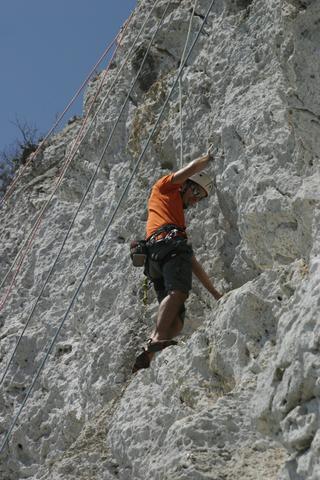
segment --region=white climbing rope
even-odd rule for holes
[[[122,193],[101,237],[78,285],[62,320],[52,340],[45,356],[41,363],[20,407],[6,435],[0,450],[0,453],[2,453],[7,443],[13,429],[27,401],[38,378],[50,354],[54,344],[70,313],[85,280],[102,245],[113,221],[119,209],[121,204],[127,193],[139,166],[144,156],[152,138],[161,120],[182,72],[182,70],[190,56],[201,33],[204,25],[212,9],[215,0],[212,0],[210,5],[204,17],[200,28],[194,40],[184,61],[181,65],[176,78],[165,101],[154,126],[137,161]]]
[[[182,86],[183,72],[179,78],[179,100],[180,122],[180,168],[184,167],[183,166],[183,134],[182,101]],[[195,0],[195,1],[190,19],[188,31],[186,40],[180,62],[183,63],[186,52],[190,37],[191,33],[192,25],[198,0]]]
[[[188,104],[186,101],[185,106],[186,107],[184,111],[185,111],[187,115],[189,120],[189,125],[190,123],[193,132],[198,141],[198,145],[202,145],[201,144],[203,140],[200,137],[196,130],[195,131],[194,125],[195,113],[192,106],[191,99],[189,103],[192,113],[192,119],[188,111]]]

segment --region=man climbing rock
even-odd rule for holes
[[[136,359],[133,369],[133,373],[143,368],[148,368],[155,353],[171,345],[178,344],[172,339],[180,333],[183,327],[185,309],[184,305],[192,285],[192,274],[193,272],[203,285],[217,300],[222,296],[216,289],[205,271],[194,255],[192,247],[187,238],[184,211],[209,195],[212,188],[212,180],[202,171],[213,158],[210,148],[207,154],[191,162],[176,172],[161,178],[154,184],[148,203],[148,216],[146,230],[147,244],[147,258],[145,266],[145,273],[153,283],[159,303],[159,307],[156,326],[141,354]]]

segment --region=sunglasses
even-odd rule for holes
[[[205,198],[206,195],[203,193],[202,189],[198,185],[194,184],[191,185],[191,190],[193,195],[195,198],[200,200],[204,198]]]

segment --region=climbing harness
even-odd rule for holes
[[[67,158],[57,181],[55,187],[50,196],[41,210],[31,231],[15,258],[10,268],[6,274],[0,286],[0,290],[2,289],[15,266],[18,265],[14,273],[7,291],[4,297],[0,301],[0,311],[1,311],[11,292],[16,279],[21,269],[24,260],[31,247],[42,220],[44,214],[59,187],[60,186],[68,168],[75,156],[79,148],[89,131],[102,107],[105,103],[118,79],[124,67],[128,61],[154,9],[160,0],[157,0],[149,13],[142,26],[131,47],[129,52],[119,70],[117,74],[90,123],[85,134],[80,138],[83,131],[83,127],[77,136],[72,150],[70,154]],[[85,118],[83,125],[84,126],[87,119],[88,119],[96,99],[105,79],[108,69],[104,73],[102,80],[97,91]],[[123,36],[128,25],[128,21],[122,31],[122,36]],[[116,49],[109,63],[110,66],[116,53],[117,49]]]
[[[16,424],[21,413],[43,368],[57,338],[66,321],[75,302],[86,278],[101,247],[117,213],[123,200],[127,193],[139,166],[146,152],[152,138],[161,120],[182,72],[182,70],[190,56],[206,22],[215,1],[216,0],[212,0],[204,17],[200,28],[194,40],[184,61],[181,65],[176,78],[170,90],[152,130],[140,155],[124,188],[115,208],[96,247],[92,256],[74,293],[70,303],[44,357],[28,390],[20,407],[6,435],[3,443],[0,449],[1,454],[7,443],[13,429]]]
[[[186,238],[185,228],[180,227],[176,225],[170,224],[166,224],[157,229],[148,239],[144,240],[135,240],[131,241],[130,246],[130,256],[134,267],[140,267],[144,266],[148,253],[148,247],[163,240],[168,241],[178,237]]]
[[[149,43],[149,48],[145,54],[141,64],[141,66],[131,86],[131,87],[113,128],[106,143],[97,165],[84,194],[78,206],[70,224],[68,230],[60,247],[59,251],[49,272],[26,322],[13,352],[10,358],[0,382],[0,386],[7,373],[24,334],[30,323],[31,319],[47,285],[56,266],[62,252],[79,213],[96,176],[100,167],[107,149],[111,141],[116,128],[119,122],[124,109],[130,97],[132,91],[136,83],[146,59],[155,35],[154,35]],[[160,0],[157,0],[148,15],[134,42],[133,47],[135,46],[142,33],[143,32],[147,22],[156,6]],[[118,74],[109,91],[110,91],[119,75]],[[131,47],[129,54],[133,53]],[[160,29],[161,22],[159,22],[159,27]],[[127,54],[126,61],[129,58]],[[122,71],[123,64],[120,70]]]

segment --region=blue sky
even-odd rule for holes
[[[53,124],[58,114],[62,112],[67,104],[128,16],[136,5],[136,0],[10,0],[1,3],[0,31],[1,84],[0,93],[0,151],[12,143],[19,135],[17,128],[11,122],[17,118],[36,126],[41,134],[45,134]],[[81,113],[82,95],[81,99],[66,118]]]

